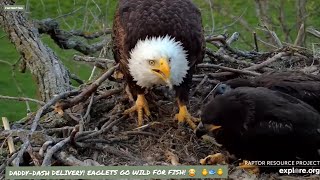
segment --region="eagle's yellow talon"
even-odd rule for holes
[[[187,109],[186,105],[181,105],[179,102],[179,113],[175,115],[175,119],[177,119],[179,123],[182,123],[187,122],[187,123],[194,131],[197,127],[196,124],[193,122],[197,122],[201,121],[197,118],[192,117],[189,113]]]
[[[224,155],[221,153],[215,153],[217,154],[210,155],[205,158],[200,160],[200,164],[203,165],[213,165],[222,164],[226,164],[226,159],[225,155]]]
[[[151,114],[149,109],[148,104],[144,96],[145,95],[138,95],[136,102],[134,106],[124,111],[124,114],[127,114],[132,113],[136,111],[138,114],[138,127],[142,126],[143,124],[143,117],[144,113],[148,116],[152,115]]]

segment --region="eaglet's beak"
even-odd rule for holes
[[[198,138],[199,137],[200,137],[205,134],[216,130],[221,128],[221,126],[211,125],[213,124],[208,125],[210,124],[205,124],[205,125],[201,122],[200,122],[197,127],[195,131],[194,132]]]
[[[170,80],[170,67],[167,59],[165,58],[161,58],[159,61],[159,63],[156,63],[154,67],[152,69],[153,72],[157,75],[171,88],[172,88],[172,84]]]

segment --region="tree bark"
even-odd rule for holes
[[[38,86],[38,90],[40,95],[41,100],[47,102],[56,94],[71,90],[69,74],[67,69],[63,65],[53,51],[42,42],[38,31],[32,23],[28,22],[24,16],[23,12],[15,11],[5,11],[4,8],[0,8],[0,24],[8,35],[10,40],[15,46],[17,50],[23,58],[35,79]],[[3,7],[5,5],[13,5],[15,1],[9,0],[0,0],[0,7]]]
[[[296,1],[297,19],[297,32],[300,32],[300,39],[297,39],[296,43],[297,43],[296,45],[305,47],[305,35],[306,19],[307,15],[306,10],[306,6],[307,0],[298,0]]]
[[[267,0],[255,0],[256,10],[257,17],[258,17],[261,24],[262,25],[267,27],[268,29],[273,30],[271,18],[269,16],[269,1]],[[266,32],[266,41],[271,44],[276,44],[276,43],[273,39],[271,34],[269,33],[271,32]]]

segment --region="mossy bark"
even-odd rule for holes
[[[35,79],[37,83],[40,96],[41,100],[46,102],[53,97],[53,95],[61,93],[66,91],[71,90],[69,74],[68,71],[52,50],[48,47],[42,42],[38,31],[31,22],[28,21],[25,17],[23,11],[5,11],[4,8],[0,8],[0,25],[8,35],[9,38],[23,58]],[[5,5],[11,5],[15,2],[11,0],[2,0],[0,3],[0,7],[3,7]]]

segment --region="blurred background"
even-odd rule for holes
[[[254,50],[254,46],[253,33],[256,32],[259,45],[260,51],[266,51],[277,48],[276,43],[265,30],[274,31],[283,44],[294,44],[300,27],[304,29],[303,39],[295,45],[303,47],[313,50],[314,46],[320,43],[320,2],[317,0],[279,0],[275,1],[263,0],[193,0],[196,5],[200,8],[202,15],[206,35],[217,35],[224,34],[229,36],[236,32],[240,33],[239,40],[233,43],[231,47],[249,51]],[[104,29],[112,27],[112,21],[117,2],[116,0],[16,0],[16,5],[25,5],[26,10],[25,14],[30,21],[37,20],[41,20],[49,18],[54,19],[59,23],[61,29],[66,31],[79,30],[86,33],[102,32]],[[37,99],[37,87],[28,69],[25,73],[20,72],[19,63],[20,56],[17,52],[14,46],[10,42],[7,35],[0,28],[0,95],[29,97]],[[52,49],[68,69],[86,82],[90,76],[92,69],[90,65],[73,61],[73,55],[82,53],[72,50],[65,50],[58,47],[48,35],[42,33],[41,37],[43,42]],[[25,102],[19,102],[0,99],[0,116],[4,116],[8,117],[10,121],[16,121],[26,116],[27,107]],[[103,37],[91,40],[78,37],[74,37],[88,44],[92,44],[101,41]],[[34,112],[37,108],[37,104],[30,102],[30,109]],[[112,54],[108,50],[107,57],[113,59]],[[73,82],[73,86],[79,86],[78,82]],[[90,55],[98,57],[99,53]],[[208,45],[209,48],[215,49],[215,47]],[[111,36],[106,36],[109,41]]]

